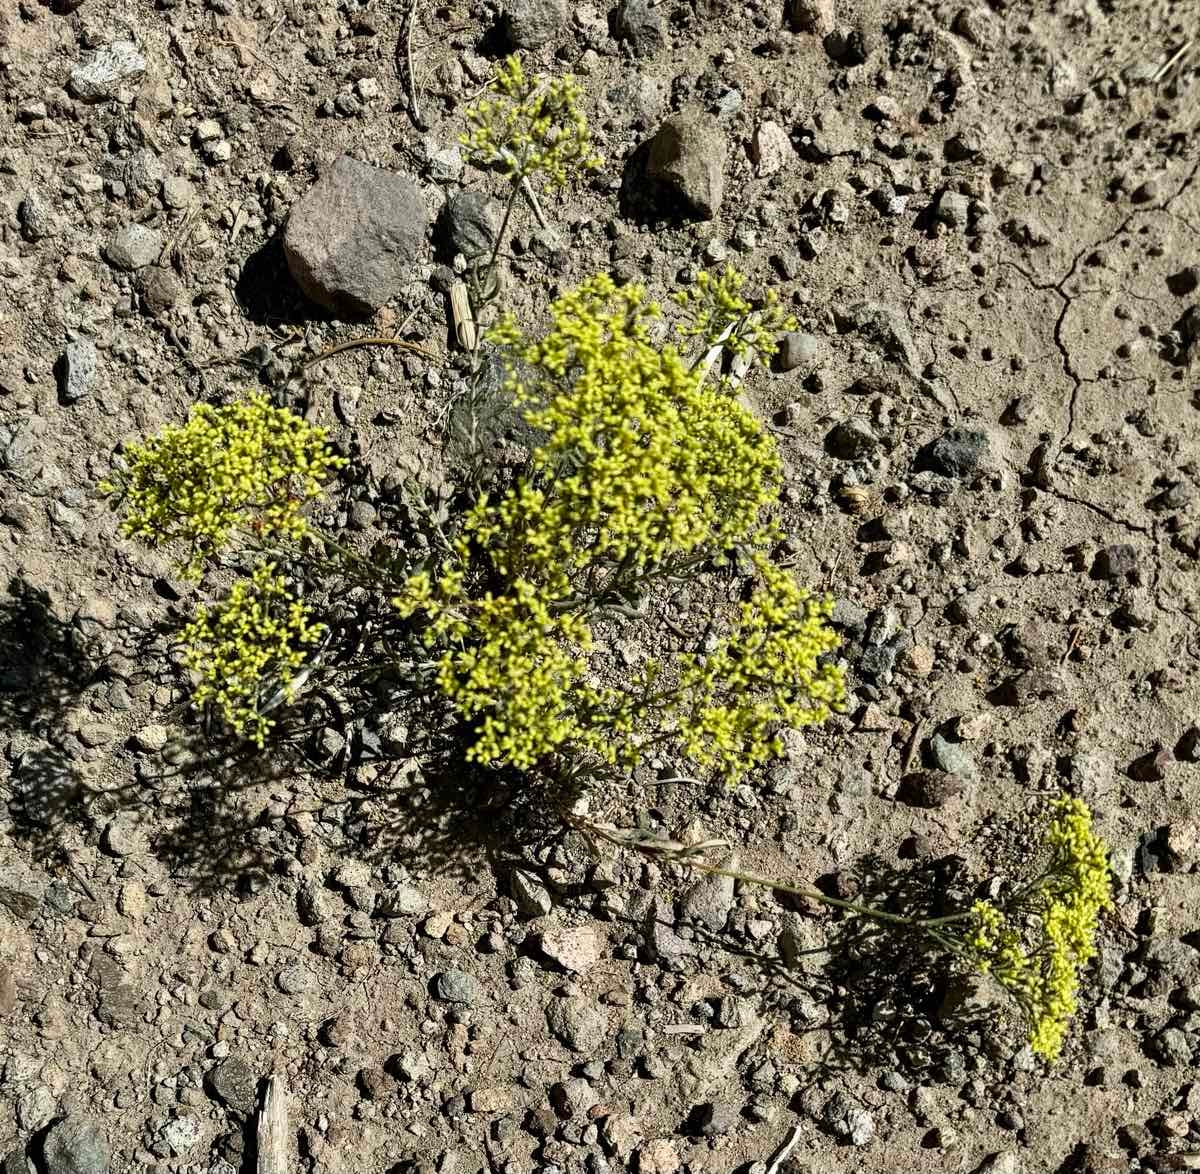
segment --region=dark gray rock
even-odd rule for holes
[[[518,49],[536,49],[554,42],[566,32],[570,17],[570,6],[567,0],[505,0],[500,26],[502,35],[509,46]]]
[[[905,633],[900,633],[891,638],[876,644],[868,644],[858,659],[858,671],[864,679],[885,685],[890,683],[894,672],[896,660],[899,654],[911,645],[911,638]]]
[[[38,191],[30,189],[18,205],[17,213],[22,235],[28,241],[35,242],[51,235],[54,229],[54,218],[45,200]]]
[[[166,176],[166,169],[162,158],[151,149],[144,148],[135,152],[120,164],[117,178],[122,181],[130,192],[153,193],[159,191]]]
[[[470,1006],[479,1000],[482,991],[478,982],[472,975],[461,970],[452,969],[440,973],[434,977],[432,989],[434,996],[441,1001]]]
[[[59,388],[61,399],[66,403],[74,403],[92,394],[97,372],[97,352],[94,343],[86,337],[79,337],[68,343],[61,357],[59,365]]]
[[[494,248],[497,228],[489,209],[490,202],[486,196],[473,190],[463,190],[451,196],[444,207],[439,220],[439,232],[449,254],[461,254],[469,260],[488,254]]]
[[[154,265],[147,268],[141,279],[140,285],[143,302],[147,311],[154,315],[164,313],[183,301],[185,291],[183,283],[173,269],[163,266]]]
[[[1129,544],[1119,543],[1106,546],[1097,552],[1092,567],[1092,577],[1102,580],[1114,580],[1127,578],[1139,570],[1139,556],[1136,548]]]
[[[122,86],[141,78],[146,68],[146,60],[133,42],[122,40],[113,43],[97,51],[70,72],[67,87],[72,96],[82,101],[91,103],[104,101],[114,98]]]
[[[924,447],[918,455],[917,468],[922,471],[929,471],[944,477],[961,479],[972,475],[979,467],[989,449],[988,439],[985,433],[965,428],[953,428]]]
[[[210,1094],[239,1118],[247,1118],[256,1110],[258,1077],[245,1061],[235,1056],[220,1062],[207,1074],[206,1083]]]
[[[612,32],[617,40],[629,43],[635,54],[640,57],[650,56],[666,44],[665,24],[660,9],[649,0],[621,0],[612,16]]]
[[[71,1115],[60,1120],[51,1126],[44,1139],[43,1150],[47,1174],[107,1174],[110,1168],[111,1152],[107,1141],[98,1123],[89,1117],[82,1115]]]
[[[870,1112],[843,1093],[839,1092],[832,1097],[825,1107],[823,1114],[823,1122],[837,1137],[855,1146],[863,1146],[871,1141],[875,1133],[875,1122]]]
[[[429,218],[417,187],[407,176],[365,164],[344,155],[336,159],[292,209],[283,236],[283,248],[291,275],[309,298],[333,312],[357,314],[370,313],[388,302],[412,277],[412,268],[422,250]]]
[[[669,215],[681,211],[688,216],[704,220],[714,219],[723,201],[724,173],[727,151],[725,136],[715,119],[706,114],[694,112],[677,116],[665,122],[650,142],[646,158],[646,178],[654,189],[654,200],[660,214]]]
[[[143,225],[135,223],[121,227],[114,235],[105,248],[105,257],[111,265],[118,269],[129,272],[141,269],[154,263],[162,251],[163,239],[160,233]]]
[[[861,28],[835,28],[823,37],[823,45],[828,56],[844,67],[851,67],[864,64],[870,55],[870,47]]]
[[[1196,291],[1200,286],[1200,265],[1190,265],[1167,277],[1166,282],[1169,290],[1174,296],[1181,297],[1187,296]]]
[[[866,456],[879,447],[880,439],[868,422],[860,417],[852,417],[835,425],[825,437],[825,447],[829,455],[842,460],[853,461]]]
[[[660,965],[669,968],[678,965],[680,960],[695,953],[695,945],[680,936],[676,929],[673,909],[671,903],[657,896],[651,903],[646,915],[646,932],[647,944]]]
[[[1188,1035],[1178,1027],[1168,1027],[1161,1031],[1152,1041],[1152,1050],[1156,1058],[1166,1067],[1188,1067],[1192,1064],[1193,1050]]]
[[[932,809],[944,806],[958,796],[964,791],[964,781],[961,777],[938,770],[924,770],[908,774],[901,780],[898,796],[900,801],[910,806]]]
[[[549,913],[553,906],[553,901],[549,891],[534,874],[521,869],[514,869],[510,878],[510,892],[522,916],[532,918],[544,916]]]

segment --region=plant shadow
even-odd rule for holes
[[[569,787],[533,784],[521,773],[483,769],[466,759],[467,733],[428,685],[416,685],[369,662],[364,628],[395,621],[385,612],[329,607],[327,617],[336,629],[329,680],[316,675],[308,692],[271,716],[278,718],[262,750],[204,717],[189,719],[185,709],[173,714],[172,735],[162,748],[121,766],[119,786],[91,780],[64,718],[107,676],[106,657],[118,656],[127,675],[140,659],[155,676],[175,633],[167,626],[141,631],[117,625],[94,635],[58,618],[47,595],[14,580],[0,615],[0,726],[23,735],[0,799],[14,835],[45,868],[69,869],[71,838],[95,837],[114,819],[139,831],[150,854],[195,891],[255,891],[323,848],[371,863],[398,862],[418,871],[469,878],[484,860],[519,854],[560,824],[558,812],[575,800]]]
[[[107,791],[85,784],[77,747],[72,748],[67,730],[71,714],[89,692],[121,679],[132,684],[139,675],[138,662],[161,645],[163,629],[151,626],[140,627],[128,619],[78,614],[69,621],[59,617],[49,593],[19,577],[12,577],[0,602],[0,728],[9,735],[8,751],[11,767],[6,787],[0,784],[0,801],[17,837],[30,845],[32,857],[48,866],[61,866],[65,860],[60,833],[65,822],[88,823],[95,807],[105,805]]]
[[[740,965],[732,989],[761,998],[764,1013],[779,1031],[785,1057],[800,1066],[802,1082],[792,1104],[800,1108],[806,1095],[840,1076],[896,1073],[909,1083],[962,1082],[969,1067],[1011,1056],[1015,1035],[1008,1030],[1016,1008],[1002,995],[998,1003],[971,1002],[980,980],[932,936],[905,926],[884,926],[773,890],[775,899],[808,948],[748,945],[745,937],[690,924],[690,941],[706,946]],[[972,900],[964,859],[952,855],[918,861],[905,868],[868,855],[838,877],[838,895],[904,917],[942,917],[962,911]],[[654,925],[669,931],[675,928],[652,911],[630,925],[646,939]],[[828,892],[829,884],[819,880],[818,887]]]

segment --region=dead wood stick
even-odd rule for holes
[[[288,1174],[289,1164],[288,1097],[284,1077],[277,1075],[268,1078],[262,1106],[257,1125],[257,1174]]]

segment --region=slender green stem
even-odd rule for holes
[[[965,921],[974,916],[972,910],[937,918],[920,918],[891,913],[874,907],[829,896],[818,889],[784,884],[770,878],[751,873],[693,862],[691,866],[706,873],[764,887],[809,899],[843,911],[853,913],[877,922],[924,930],[930,930],[940,926]]]
[[[511,191],[508,199],[492,253],[486,272],[486,278],[485,285],[494,287],[495,277],[499,256],[507,229],[520,192],[521,175],[517,175],[514,179]]]
[[[329,549],[334,551],[340,556],[367,570],[372,578],[387,589],[394,589],[395,585],[388,576],[382,573],[378,567],[367,558],[354,549],[339,542],[321,530],[311,525],[305,533],[310,533]]]

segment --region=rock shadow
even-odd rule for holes
[[[277,233],[246,259],[235,286],[236,298],[246,317],[258,326],[301,325],[316,321],[330,321],[334,318],[329,312],[308,299],[291,276],[283,250],[281,233]]]

